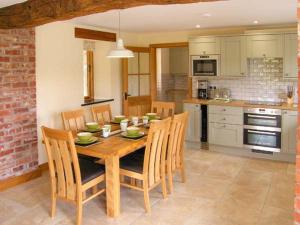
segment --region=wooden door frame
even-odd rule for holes
[[[159,48],[169,48],[184,47],[188,47],[188,42],[175,42],[173,43],[166,43],[150,44],[150,68],[151,88],[151,96],[152,100],[156,100],[157,96],[157,75],[156,71],[157,67],[156,60],[156,50]],[[192,95],[192,80],[190,76],[188,79],[188,97],[191,97]]]
[[[122,64],[122,107],[123,113],[124,115],[128,115],[128,108],[126,104],[127,103],[125,97],[126,93],[125,89],[128,93],[128,60],[127,58],[123,58],[121,62]],[[150,48],[148,47],[142,47],[130,46],[126,46],[126,49],[128,49],[134,52],[143,53],[149,53],[149,58],[151,57],[150,54]],[[150,80],[151,78],[151,69],[150,64],[151,60],[150,60],[149,64]],[[150,91],[152,86],[151,81],[150,82]]]

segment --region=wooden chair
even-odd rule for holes
[[[93,163],[87,160],[80,160],[78,159],[73,137],[71,131],[56,130],[44,127],[42,127],[42,131],[47,153],[48,159],[49,171],[51,182],[51,196],[52,202],[51,213],[51,217],[55,217],[56,205],[56,200],[59,199],[65,200],[76,204],[77,208],[77,225],[81,225],[82,215],[82,205],[88,201],[104,192],[105,188],[95,192],[94,187],[105,180],[105,171],[104,166]],[[85,199],[84,198],[85,192],[92,187],[94,191],[92,195]]]
[[[65,130],[70,130],[74,133],[75,133],[83,129],[85,129],[85,124],[86,122],[83,109],[80,109],[76,110],[63,112],[61,113],[64,127]]]
[[[162,118],[172,117],[175,113],[175,103],[173,102],[165,102],[153,101],[151,105],[151,112],[156,113]]]
[[[107,105],[102,105],[91,107],[93,117],[94,121],[99,123],[99,124],[103,125],[107,122],[109,122],[113,119],[112,118],[111,108],[109,104],[105,104]]]
[[[169,137],[167,155],[167,171],[169,191],[171,194],[173,190],[173,174],[177,171],[175,170],[179,170],[181,174],[181,178],[182,182],[185,182],[186,178],[185,178],[184,155],[184,146],[185,132],[187,124],[188,114],[189,113],[185,112],[181,114],[174,115],[171,125],[170,129],[170,133]]]
[[[167,119],[151,124],[148,134],[146,147],[144,156],[143,158],[137,157],[136,159],[134,154],[126,156],[120,159],[120,175],[123,176],[135,179],[142,182],[142,187],[139,187],[136,182],[125,183],[127,179],[121,180],[121,185],[127,187],[144,192],[144,200],[146,212],[151,212],[149,196],[149,191],[154,188],[161,183],[162,185],[162,191],[164,199],[167,195],[165,175],[166,157],[166,150],[168,137],[168,133],[170,126],[171,118],[167,118]]]

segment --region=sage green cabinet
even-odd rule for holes
[[[238,76],[242,76],[246,75],[247,68],[246,47],[246,37],[244,36],[232,36],[230,37],[222,37],[221,42],[221,76],[229,76],[233,77]]]
[[[247,36],[247,57],[252,58],[270,57],[274,57],[283,58],[284,53],[283,48],[283,34],[257,34],[255,35],[251,35]]]
[[[209,121],[209,144],[220,145],[224,146],[237,147],[243,147],[243,107],[238,107],[220,106],[210,105],[208,113]]]
[[[195,38],[191,38],[189,44],[189,55],[197,55],[216,54],[220,54],[220,37],[199,37]]]
[[[238,147],[242,147],[243,145],[243,126],[241,125],[234,125],[222,123],[209,123],[209,143],[212,144],[225,146]]]
[[[186,132],[186,141],[199,142],[200,142],[201,138],[201,106],[200,104],[184,103],[184,111],[187,111],[189,114],[187,127]]]
[[[298,53],[298,37],[296,33],[292,33],[290,34],[285,34],[284,37],[284,70],[283,74],[284,78],[289,79],[297,79],[298,73],[297,55]]]
[[[296,152],[296,145],[297,141],[296,137],[297,133],[297,111],[295,111],[283,110],[282,119],[282,152],[284,153],[288,153],[295,154]]]

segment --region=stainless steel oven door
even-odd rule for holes
[[[264,151],[279,152],[280,152],[281,146],[281,132],[275,131],[267,131],[248,129],[244,129],[244,146],[251,149]]]
[[[244,125],[251,126],[255,126],[273,128],[281,128],[281,115],[270,115],[258,114],[244,113]]]

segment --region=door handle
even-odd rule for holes
[[[126,92],[125,91],[124,96],[125,100],[127,100],[129,96],[132,96],[130,95]]]
[[[272,132],[268,132],[258,131],[248,130],[248,133],[261,134],[271,135],[275,136],[277,134]]]

